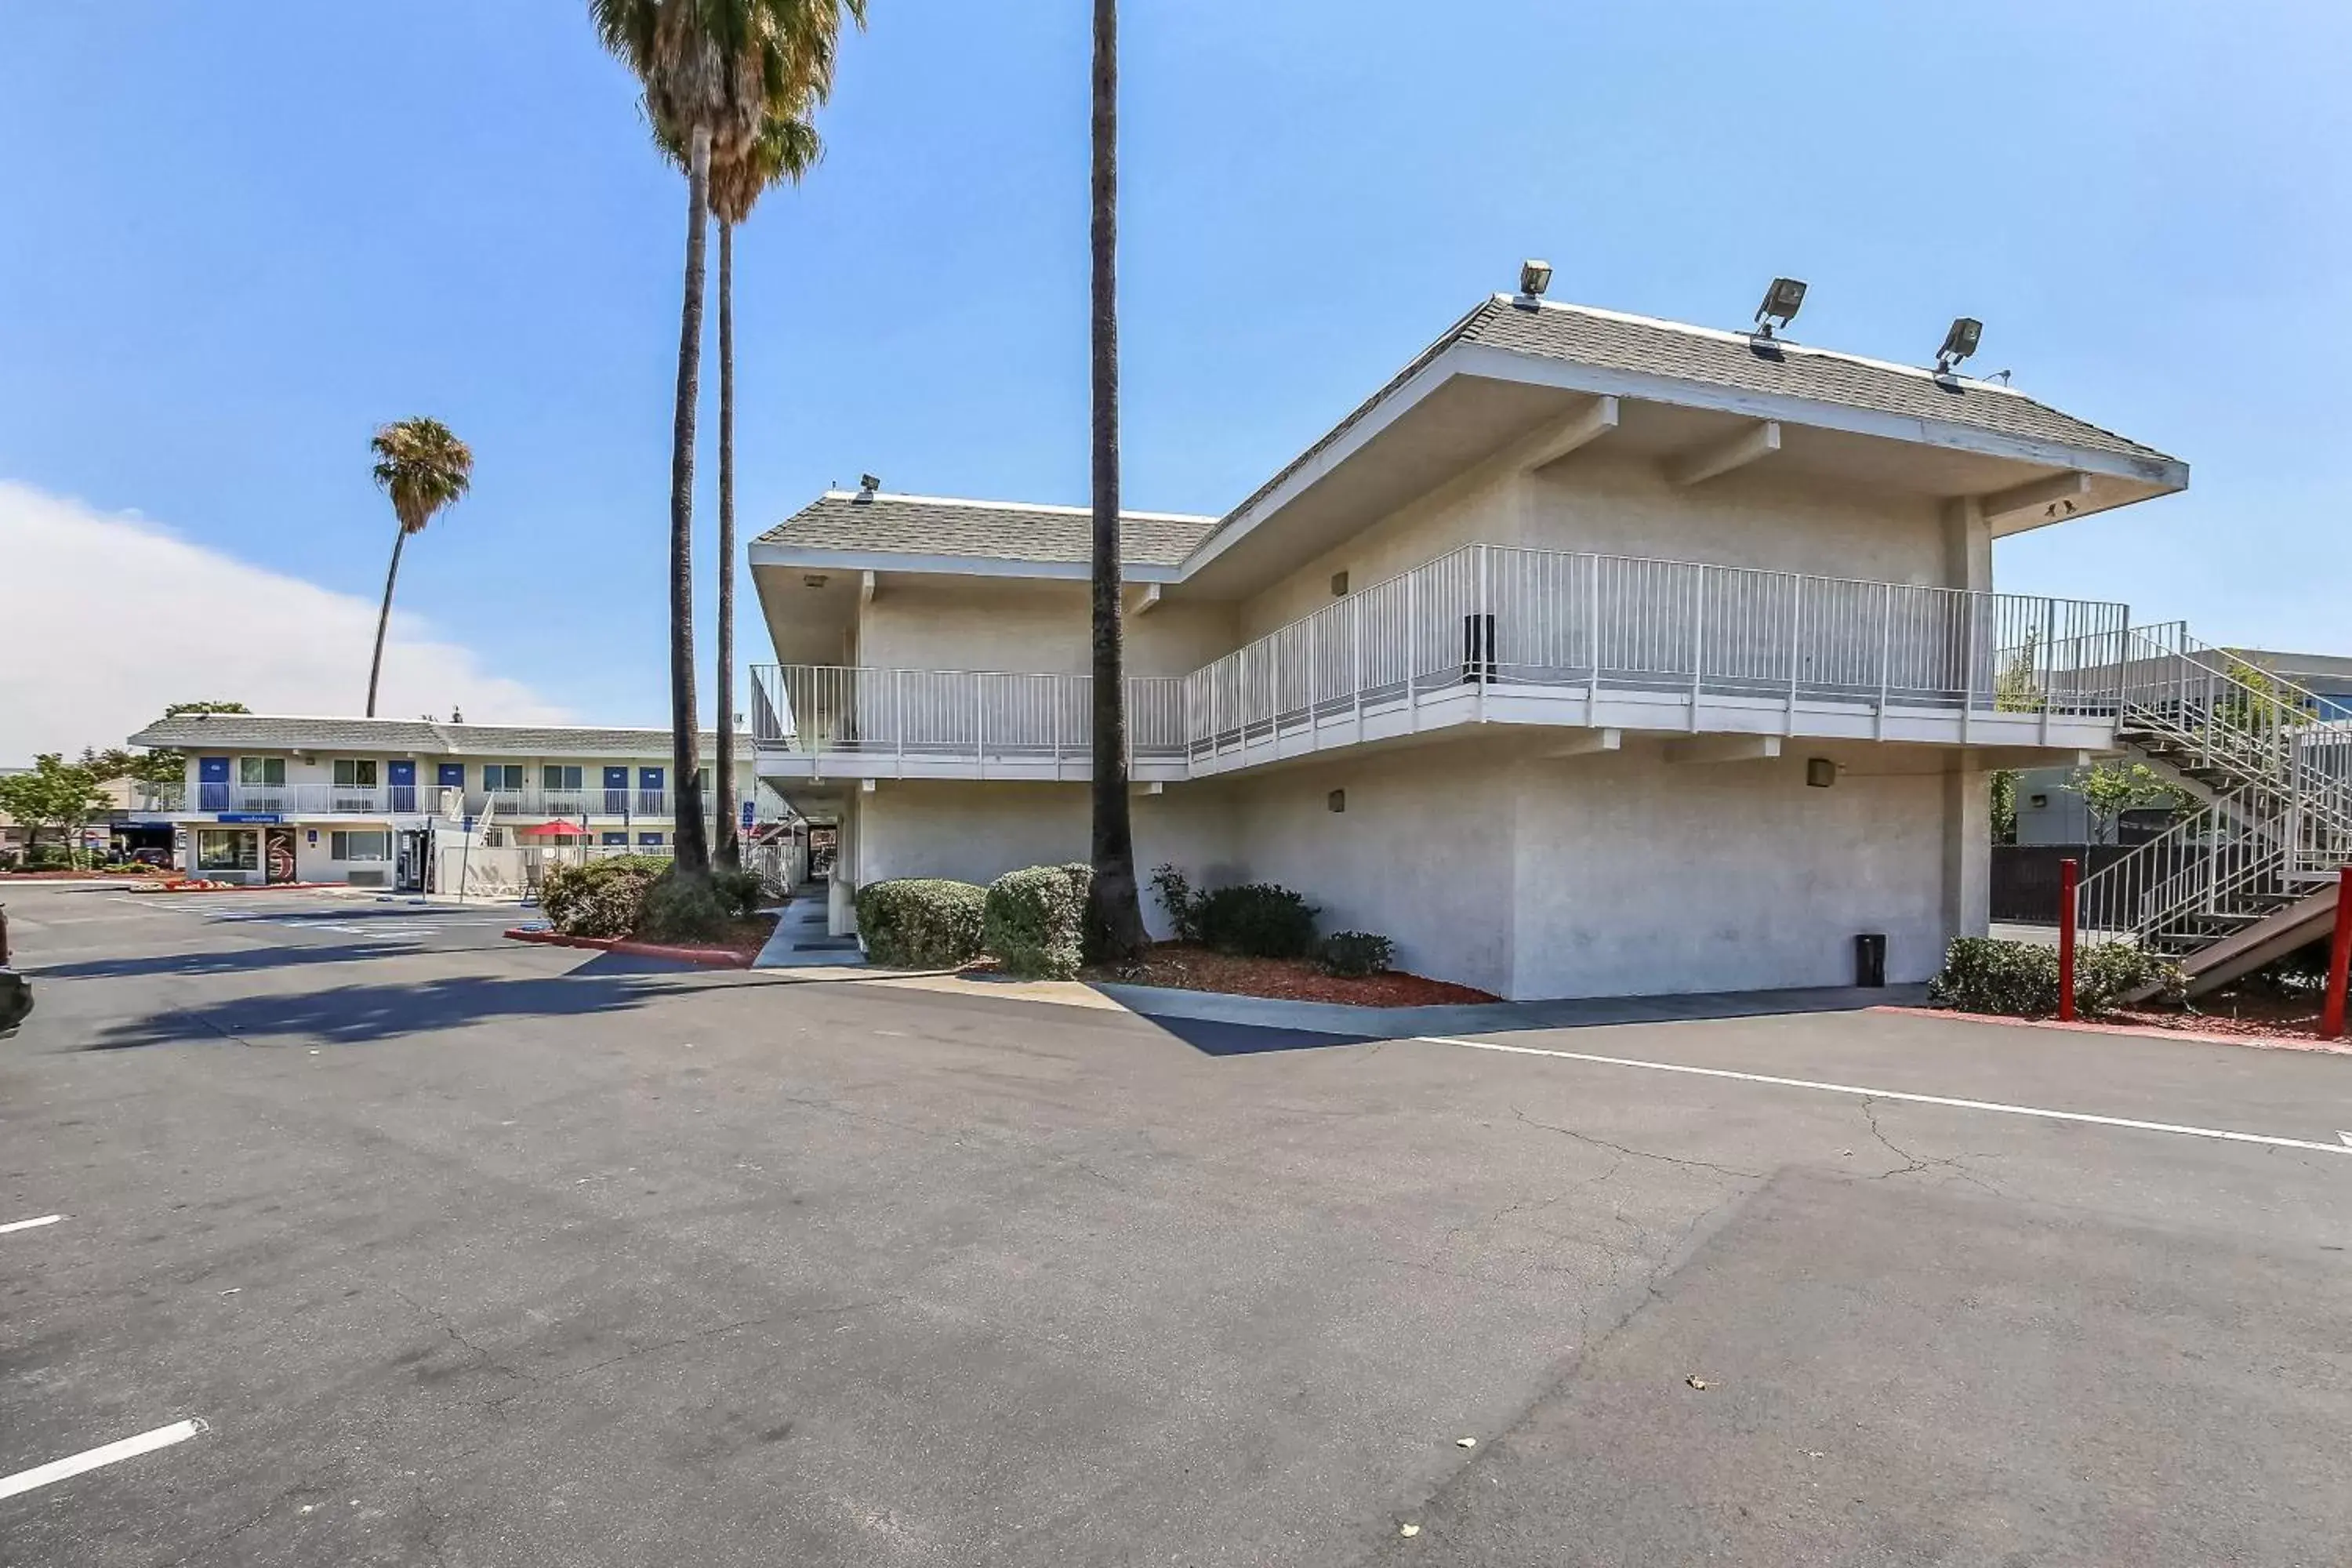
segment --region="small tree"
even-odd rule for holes
[[[2163,806],[2179,811],[2189,798],[2143,763],[2105,762],[2076,770],[2071,784],[2083,798],[2092,819],[2094,842],[2111,841],[2115,827],[2124,811],[2150,806]]]
[[[91,767],[101,783],[121,778],[155,787],[168,787],[184,783],[186,753],[173,748],[155,748],[142,752],[110,747],[103,752],[84,751],[80,765]],[[186,714],[249,713],[250,708],[239,701],[199,700],[169,704],[162,715],[167,719]]]
[[[2023,642],[2011,651],[1996,679],[1994,705],[1997,711],[2038,712],[2045,706],[2046,692],[2040,678],[2040,637],[2038,629],[2028,628]]]
[[[1992,773],[1990,781],[1990,823],[1991,841],[1996,844],[2014,844],[2017,832],[2017,795],[2018,773],[2014,770],[1999,770]]]
[[[37,845],[42,826],[61,828],[70,850],[79,847],[81,830],[92,816],[109,810],[111,803],[99,778],[85,765],[66,763],[60,752],[37,755],[32,771],[0,777],[0,810],[26,826],[27,852]]]

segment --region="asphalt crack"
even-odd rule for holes
[[[1612,1151],[1622,1156],[1649,1160],[1751,1181],[1769,1180],[1768,1173],[1731,1167],[1710,1162],[1672,1155],[1620,1144],[1578,1130],[1538,1121],[1528,1115],[1523,1109],[1514,1107],[1514,1115],[1523,1124],[1554,1132],[1589,1145]]]
[[[1965,1167],[1962,1162],[1964,1155],[1938,1158],[1919,1155],[1896,1144],[1885,1134],[1877,1118],[1877,1097],[1864,1096],[1860,1103],[1873,1137],[1887,1151],[1904,1163],[1897,1168],[1881,1173],[1869,1180],[1879,1181],[1936,1170],[1944,1170],[1993,1196],[2005,1196],[1999,1189]]]

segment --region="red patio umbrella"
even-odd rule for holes
[[[585,837],[589,831],[584,826],[558,820],[517,830],[517,837]]]

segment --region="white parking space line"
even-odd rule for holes
[[[1914,1103],[2001,1114],[2341,1154],[2352,1153],[2352,1135],[2338,1134],[2347,1142],[2332,1144],[2302,1139],[1833,1083],[1666,1062],[1621,1058],[1492,1041],[1438,1037],[1412,1037],[1422,1043],[1747,1082],[1882,1100]]]
[[[0,1234],[26,1230],[58,1223],[64,1216],[57,1213],[46,1215],[0,1224]]]
[[[101,1467],[180,1443],[208,1429],[202,1420],[190,1418],[0,1479],[0,1500],[44,1487]]]

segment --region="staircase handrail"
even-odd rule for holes
[[[2143,943],[2175,921],[2193,913],[2221,914],[2242,912],[2220,901],[2253,886],[2269,894],[2284,888],[2293,852],[2287,830],[2294,807],[2270,790],[2247,784],[2184,816],[2165,831],[2083,880],[2077,888],[2076,918],[2081,930]]]
[[[2307,776],[2305,742],[2314,736],[2331,739],[2335,729],[2320,696],[2298,683],[2263,670],[2229,651],[2189,637],[2182,622],[2131,628],[2121,685],[2125,719],[2187,741],[2200,755],[2218,762],[2242,783],[2260,785],[2300,805],[2330,833],[2352,844],[2352,777]],[[2265,686],[2258,686],[2237,672],[2242,668],[2258,673]],[[2150,664],[2158,667],[2152,679],[2138,672]]]

